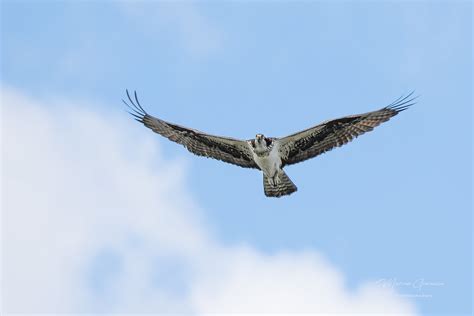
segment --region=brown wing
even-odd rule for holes
[[[127,94],[130,104],[122,100],[131,110],[130,114],[134,116],[137,120],[155,132],[165,137],[174,142],[181,144],[194,154],[219,160],[246,168],[258,168],[253,159],[253,157],[246,141],[239,140],[231,138],[210,135],[199,131],[167,122],[150,115],[143,109],[138,100],[136,92],[134,94],[135,101],[133,101],[127,89]]]
[[[375,127],[413,105],[416,98],[411,98],[413,92],[406,96],[399,98],[390,105],[379,110],[362,114],[349,116],[324,122],[318,125],[303,131],[285,137],[278,140],[283,166],[297,163],[317,156],[332,149],[343,145],[351,141],[355,138],[371,130]]]

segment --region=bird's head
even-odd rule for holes
[[[253,143],[254,148],[255,148],[260,151],[266,151],[269,147],[271,145],[272,141],[271,139],[267,138],[262,134],[258,134],[255,136],[255,140]]]

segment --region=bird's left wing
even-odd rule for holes
[[[278,141],[283,166],[297,163],[314,157],[332,149],[343,145],[351,141],[355,138],[369,131],[414,104],[414,98],[411,98],[413,92],[406,96],[399,98],[391,104],[379,110],[362,114],[348,116],[341,118],[324,122],[316,126],[280,139]]]
[[[174,142],[181,144],[194,154],[219,160],[242,167],[249,168],[258,168],[253,159],[252,153],[246,141],[225,137],[211,135],[192,129],[164,121],[150,115],[143,109],[138,100],[136,92],[134,94],[134,101],[131,97],[127,89],[127,94],[130,104],[122,100],[131,110],[130,114],[134,116],[137,120],[155,132],[165,137]]]

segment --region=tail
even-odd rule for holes
[[[285,195],[289,195],[297,190],[296,186],[289,178],[282,169],[274,178],[269,178],[264,173],[263,178],[264,190],[266,197],[280,197]]]

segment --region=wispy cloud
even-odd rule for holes
[[[247,245],[231,247],[223,245],[212,235],[186,185],[186,166],[181,162],[163,160],[153,135],[128,120],[93,111],[72,101],[62,100],[61,106],[49,100],[36,100],[5,86],[1,91],[3,111],[2,181],[3,251],[3,293],[6,312],[47,313],[98,312],[121,313],[154,312],[280,312],[400,313],[413,314],[415,309],[410,302],[400,297],[391,289],[363,283],[355,292],[346,288],[343,275],[316,251],[296,252],[282,251],[274,255],[264,254]]]
[[[172,43],[178,43],[189,54],[194,57],[203,57],[214,54],[220,50],[223,44],[223,32],[207,18],[195,3],[189,2],[170,2],[148,3],[124,2],[119,4],[123,11],[140,29],[144,33],[158,35],[167,39]]]

